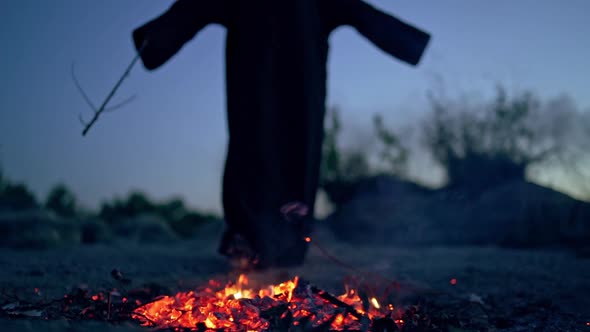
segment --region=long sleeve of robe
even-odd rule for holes
[[[360,0],[318,0],[325,20],[329,22],[331,30],[341,25],[349,25],[353,27],[362,35],[382,50],[400,60],[413,65],[417,65],[430,39],[429,34],[410,25],[393,16],[387,14]]]
[[[141,58],[145,67],[150,70],[156,69],[166,62],[181,49],[184,44],[189,41],[202,29],[207,25],[215,23],[220,24],[225,24],[230,11],[227,6],[227,0],[178,0],[164,13],[133,31],[132,37],[137,50],[142,49],[143,44],[146,43],[142,51]]]
[[[139,50],[145,41],[150,41],[143,50],[142,60],[146,68],[151,70],[157,68],[163,64],[181,49],[183,45],[194,37],[197,32],[209,24],[215,23],[228,26],[232,13],[238,6],[233,4],[232,0],[178,0],[163,14],[137,29],[133,33],[134,46]],[[430,35],[392,16],[378,10],[361,0],[317,0],[317,5],[322,18],[324,31],[329,33],[340,25],[349,25],[353,27],[382,50],[399,59],[413,65],[418,63],[430,39]]]

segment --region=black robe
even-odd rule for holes
[[[278,241],[285,242],[285,235],[268,233],[278,217],[281,207],[290,202],[300,202],[313,209],[319,178],[326,92],[326,70],[329,34],[336,28],[343,25],[350,25],[384,51],[412,65],[417,65],[430,38],[428,34],[376,9],[360,0],[178,0],[165,13],[132,32],[137,50],[146,43],[140,56],[146,68],[151,70],[159,67],[175,54],[205,26],[214,23],[227,27],[226,61],[227,114],[229,131],[229,143],[224,175],[223,198],[225,217],[230,229],[243,235],[258,252],[280,251],[281,244],[266,243],[269,236],[275,236]]]

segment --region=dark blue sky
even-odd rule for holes
[[[3,0],[0,4],[0,140],[0,162],[8,177],[28,184],[41,196],[56,182],[66,182],[85,203],[93,207],[101,200],[136,189],[144,190],[156,198],[183,196],[192,206],[219,211],[221,174],[226,142],[223,56],[224,30],[216,25],[206,28],[170,62],[155,72],[149,73],[138,66],[118,94],[119,100],[136,93],[137,99],[126,107],[104,116],[85,138],[81,138],[80,111],[88,118],[90,113],[70,78],[70,64],[75,60],[79,79],[97,104],[102,100],[134,54],[130,39],[131,30],[169,7],[170,1]],[[411,1],[373,0],[372,4],[433,33],[432,42],[419,68],[413,68],[386,56],[349,28],[342,28],[332,36],[329,69],[329,104],[341,105],[345,123],[361,126],[369,123],[373,112],[383,112],[389,124],[400,125],[416,120],[425,110],[425,91],[434,87],[439,76],[449,94],[472,93],[490,94],[495,82],[502,82],[511,90],[531,89],[546,98],[567,93],[584,109],[590,108],[590,46],[588,42],[590,2],[585,0],[553,1],[518,0],[475,1],[471,0]]]

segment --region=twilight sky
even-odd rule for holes
[[[0,164],[8,178],[26,183],[42,198],[58,181],[67,184],[87,206],[94,207],[101,201],[137,189],[146,191],[153,198],[183,197],[191,206],[214,211],[220,211],[220,184],[226,144],[224,73],[224,29],[212,25],[204,30],[164,67],[149,73],[138,65],[124,84],[114,101],[136,94],[136,100],[122,109],[104,115],[85,138],[77,115],[92,116],[70,78],[70,65],[75,61],[78,78],[96,104],[100,103],[134,55],[130,36],[133,29],[162,12],[172,1],[105,0],[101,1],[66,0],[39,1],[27,0],[2,0],[0,6]],[[545,99],[568,93],[584,110],[590,109],[590,45],[589,0],[506,0],[484,1],[462,0],[431,1],[421,0],[370,0],[372,4],[432,33],[433,39],[421,64],[414,68],[386,56],[350,28],[341,28],[332,35],[329,65],[328,104],[340,104],[344,122],[354,127],[368,126],[373,113],[382,111],[387,122],[395,126],[414,122],[425,110],[425,93],[442,81],[449,94],[473,93],[489,96],[496,81],[513,90],[531,89]],[[429,171],[418,167],[417,173]]]

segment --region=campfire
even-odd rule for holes
[[[201,279],[195,286],[194,279],[189,279],[190,291],[173,294],[178,286],[186,287],[188,280],[182,279],[176,282],[134,281],[117,269],[112,269],[109,280],[101,279],[99,287],[82,283],[72,285],[67,293],[62,293],[62,286],[44,289],[38,285],[14,290],[0,289],[0,319],[3,323],[20,324],[19,319],[27,320],[26,324],[33,324],[32,330],[48,330],[54,322],[60,326],[65,321],[73,327],[83,327],[86,321],[103,322],[105,327],[122,324],[143,325],[146,331],[206,332],[211,331],[278,331],[301,332],[341,331],[386,332],[427,332],[517,330],[580,331],[590,327],[587,317],[563,310],[548,298],[535,296],[522,290],[506,297],[506,293],[491,294],[471,292],[465,285],[471,281],[459,275],[450,275],[435,286],[423,287],[410,281],[396,281],[377,274],[357,269],[343,280],[343,292],[335,292],[331,281],[323,290],[300,276],[281,283],[271,284],[262,281],[274,274],[265,273],[247,276],[232,274],[207,281]],[[329,274],[322,280],[332,279],[335,275]]]
[[[150,283],[129,289],[132,280],[127,278],[117,269],[111,270],[111,276],[121,291],[114,287],[94,294],[84,283],[59,299],[33,302],[24,301],[15,297],[0,307],[0,317],[44,319],[94,320],[114,323],[132,321],[145,327],[171,331],[289,331],[293,332],[314,331],[377,331],[381,332],[402,331],[443,331],[448,324],[463,325],[456,318],[441,311],[444,317],[433,317],[420,305],[396,307],[401,284],[371,273],[364,272],[339,261],[316,244],[326,257],[344,267],[354,270],[359,275],[346,277],[344,281],[344,294],[337,296],[297,276],[284,282],[273,285],[252,281],[242,273],[235,281],[225,282],[219,279],[214,279],[190,291],[180,292],[174,296],[160,294],[171,294],[158,284]],[[34,288],[35,295],[41,296],[41,290]]]
[[[182,292],[172,296],[162,296],[135,309],[131,316],[143,325],[165,329],[179,329],[241,331],[285,330],[299,327],[303,330],[313,329],[326,330],[365,330],[394,331],[402,328],[403,324],[402,313],[391,304],[383,304],[375,297],[367,297],[356,289],[347,287],[344,295],[334,296],[297,277],[293,279],[279,284],[255,289],[249,286],[249,281],[246,275],[240,275],[236,282],[231,282],[225,285],[212,279],[207,285],[194,291]]]

